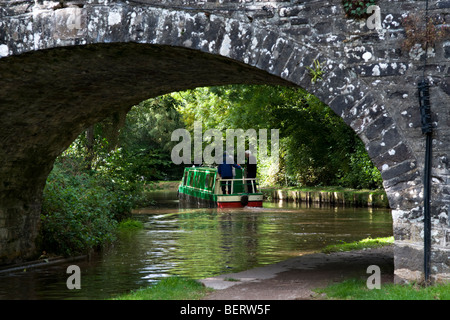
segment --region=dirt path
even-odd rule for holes
[[[388,246],[383,248],[326,254],[320,253],[304,255],[278,263],[241,272],[222,275],[201,280],[207,286],[217,290],[205,297],[205,300],[300,300],[318,299],[317,294],[311,291],[316,288],[324,287],[333,282],[338,282],[351,277],[369,277],[367,266],[376,265],[380,267],[382,283],[393,282],[393,246]]]

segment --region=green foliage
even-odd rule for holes
[[[91,128],[91,133],[82,133],[56,161],[54,169],[48,179],[44,194],[42,212],[41,245],[44,250],[58,254],[71,255],[83,253],[99,248],[115,239],[116,224],[126,218],[135,205],[146,205],[145,192],[150,181],[175,176],[177,180],[181,174],[175,171],[183,168],[173,168],[170,158],[170,134],[175,128],[182,127],[181,118],[175,108],[176,101],[169,96],[145,101],[132,109],[126,121],[122,115],[116,114]]]
[[[364,145],[361,140],[358,139],[355,143],[354,152],[350,153],[346,155],[349,159],[347,170],[340,170],[338,175],[339,179],[339,185],[348,186],[358,189],[377,189],[382,188],[382,179],[380,171],[375,167],[365,149]]]
[[[114,231],[117,221],[113,219],[115,202],[114,195],[105,188],[93,177],[85,173],[74,175],[67,172],[62,163],[57,163],[48,180],[44,193],[41,218],[42,222],[41,235],[42,241],[41,246],[48,252],[66,255],[84,254],[93,249],[100,248],[105,244],[114,240]]]
[[[112,153],[112,159],[104,159],[103,163],[98,170],[87,170],[79,165],[83,161],[64,155],[58,159],[52,172],[48,178],[44,193],[41,219],[42,223],[41,234],[42,242],[41,246],[47,251],[59,254],[70,255],[85,253],[91,250],[100,248],[115,239],[114,232],[118,222],[128,215],[133,207],[139,202],[143,187],[141,183],[128,181],[121,168],[116,165],[122,159],[116,153]]]
[[[143,223],[140,221],[129,218],[127,218],[119,223],[118,228],[121,231],[133,231],[141,229],[144,227]]]
[[[319,80],[320,80],[324,79],[322,77],[324,73],[324,71],[321,66],[319,61],[318,60],[314,60],[314,68],[308,67],[306,68],[309,70],[311,78],[311,82],[314,84],[315,83]]]
[[[345,13],[348,18],[362,18],[367,17],[367,8],[372,5],[376,5],[376,0],[344,0],[342,1]]]
[[[300,89],[272,86],[234,85],[219,87],[203,88],[172,94],[179,102],[178,109],[182,115],[188,129],[193,130],[194,121],[202,121],[204,131],[214,127],[225,133],[227,128],[256,129],[280,129],[280,149],[279,170],[275,172],[271,162],[258,162],[258,171],[261,182],[266,185],[301,185],[305,186],[326,185],[338,185],[353,188],[377,188],[382,186],[381,176],[377,168],[373,166],[360,139],[356,135],[331,109],[313,96]]]
[[[184,168],[174,166],[171,160],[171,151],[176,142],[171,142],[171,135],[174,130],[179,128],[183,128],[184,124],[177,109],[179,102],[168,94],[164,96],[147,100],[132,108],[127,117],[125,125],[120,134],[119,142],[122,147],[127,153],[126,159],[129,165],[127,171],[136,179],[147,181],[179,179]]]

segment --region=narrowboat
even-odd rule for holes
[[[193,204],[197,206],[228,208],[236,208],[248,206],[251,207],[262,207],[263,199],[263,194],[257,191],[256,179],[245,178],[244,169],[235,168],[235,175],[233,179],[221,179],[216,168],[206,167],[190,167],[184,169],[184,174],[178,189],[178,196],[180,203],[187,204]],[[249,183],[254,183],[255,189],[252,193],[247,192]],[[231,184],[230,188],[232,192],[228,193],[228,184]],[[221,188],[224,184],[226,188]],[[223,189],[225,189],[225,195]]]

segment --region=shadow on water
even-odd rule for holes
[[[154,191],[153,196],[157,203],[154,207],[138,209],[134,213],[134,217],[144,222],[144,229],[134,233],[124,235],[112,246],[89,261],[71,262],[81,267],[81,290],[67,290],[66,281],[69,276],[66,272],[67,264],[31,270],[22,270],[0,275],[0,299],[103,299],[149,285],[162,278],[173,275],[181,275],[198,279],[220,274],[240,271],[263,265],[274,263],[296,256],[318,251],[326,245],[358,240],[369,237],[392,236],[392,219],[390,211],[382,209],[333,207],[311,208],[291,203],[265,203],[263,208],[222,209],[200,208],[180,208],[174,192]]]

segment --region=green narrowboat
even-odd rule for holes
[[[263,194],[255,189],[253,193],[248,193],[248,184],[253,183],[256,187],[256,179],[249,179],[245,177],[243,169],[235,168],[235,175],[233,179],[221,179],[216,168],[206,167],[190,167],[184,169],[184,174],[178,189],[178,197],[181,202],[200,206],[226,208],[235,208],[248,206],[253,207],[262,207],[263,199]],[[228,192],[228,188],[221,188],[226,184],[230,184],[231,192],[228,194],[224,194],[223,189]]]

